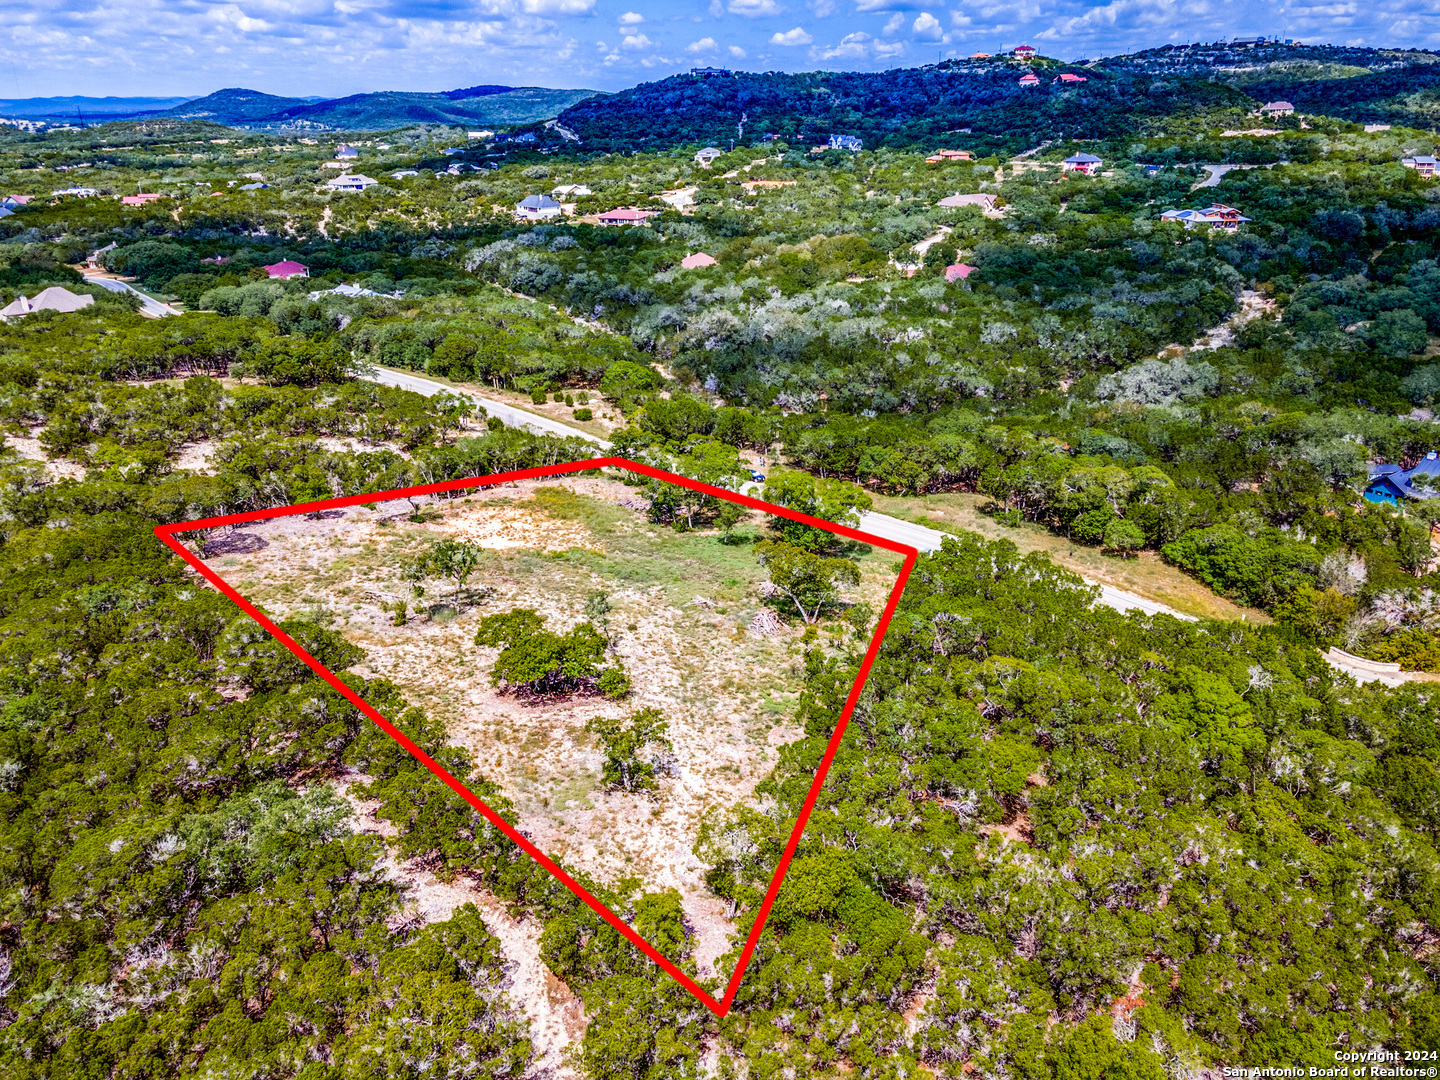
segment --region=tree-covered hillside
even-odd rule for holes
[[[830,132],[859,136],[867,147],[950,144],[1017,149],[1061,134],[1078,138],[1093,138],[1146,129],[1167,115],[1206,115],[1231,108],[1242,114],[1250,99],[1227,87],[1204,83],[1146,91],[1130,77],[1088,71],[1085,85],[1062,88],[1050,81],[1062,71],[1079,70],[1061,65],[947,61],[940,65],[880,72],[738,73],[732,78],[674,77],[578,104],[560,115],[561,122],[582,137],[584,147],[606,150],[663,148],[683,144],[712,144],[724,148],[769,133],[796,145],[823,144]],[[1043,79],[1039,89],[1021,88],[1017,80],[1033,67]],[[975,138],[956,132],[972,128]]]

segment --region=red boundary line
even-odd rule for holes
[[[471,806],[721,1019],[728,1014],[843,736],[918,555],[916,548],[622,458],[612,456],[568,463],[268,509],[192,520],[156,527],[156,536]],[[607,466],[627,470],[708,494],[904,555],[904,562],[785,847],[722,999],[718,1001],[681,969],[649,944],[634,930],[338,678],[175,538],[180,533],[357,505],[599,469]]]

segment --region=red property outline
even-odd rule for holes
[[[916,548],[618,457],[609,456],[582,461],[292,505],[163,525],[154,530],[157,537],[450,788],[721,1019],[728,1014],[824,782],[919,552]],[[175,534],[324,510],[600,469],[616,467],[678,485],[904,555],[905,560],[823,756],[722,999],[718,1001],[675,964],[659,952],[384,717],[306,651],[175,538]]]

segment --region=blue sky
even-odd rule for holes
[[[946,0],[690,0],[684,3],[636,0],[5,0],[0,30],[0,98],[58,95],[197,95],[233,85],[280,94],[337,96],[377,89],[440,90],[481,83],[619,89],[704,64],[759,70],[882,69],[1029,43],[1061,59],[1102,56],[1160,44],[1264,33],[1314,42],[1440,48],[1440,0],[1375,0],[1323,3],[1263,3],[1252,0]]]

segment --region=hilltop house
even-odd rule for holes
[[[656,215],[660,211],[629,208],[619,208],[598,214],[598,221],[601,226],[642,224],[650,217]]]
[[[1078,153],[1067,158],[1062,161],[1062,172],[1079,172],[1088,176],[1096,174],[1103,165],[1102,159],[1097,156],[1086,153]]]
[[[841,134],[830,134],[826,145],[826,149],[838,149],[858,152],[863,149],[863,143],[859,137]]]
[[[943,161],[974,161],[974,155],[970,150],[957,150],[941,149],[926,158],[927,163],[937,163]]]
[[[1429,178],[1435,175],[1437,160],[1435,156],[1427,155],[1404,158],[1401,162],[1404,167],[1415,169],[1420,176]]]
[[[1040,85],[1040,81],[1038,77],[1032,73],[1022,76],[1018,81],[1018,85],[1023,88],[1036,88]]]
[[[991,54],[985,53],[977,53],[969,55],[968,59],[973,60],[982,60],[991,58]]]
[[[22,316],[38,310],[51,310],[59,312],[73,312],[94,304],[94,297],[87,294],[75,294],[60,286],[51,286],[41,291],[31,298],[21,295],[8,305],[0,309],[0,319]]]
[[[1013,50],[1013,55],[1018,59],[1027,60],[1033,58],[1037,52],[1035,48],[1027,44],[1018,46]]]
[[[680,263],[681,269],[693,269],[711,266],[716,264],[717,260],[705,252],[698,252],[687,255]]]
[[[515,206],[515,217],[530,220],[536,220],[552,218],[560,215],[562,211],[561,204],[546,195],[529,195]]]
[[[964,281],[978,268],[971,265],[960,263],[945,266],[945,281],[952,282],[959,280]]]
[[[713,162],[725,152],[712,146],[707,146],[696,153],[693,158],[694,162],[702,167],[709,168]]]
[[[286,280],[296,277],[309,278],[309,267],[292,260],[284,260],[274,264],[267,265],[262,267],[267,273],[269,278],[274,279]]]
[[[1422,500],[1429,499],[1440,493],[1440,455],[1433,451],[1408,471],[1399,465],[1382,463],[1369,466],[1369,480],[1363,496],[1368,501],[1395,505],[1403,498]]]
[[[958,194],[946,197],[939,201],[937,206],[947,208],[953,208],[973,205],[978,206],[983,210],[993,210],[996,198],[996,194],[985,192],[980,193]]]
[[[1083,83],[1089,80],[1084,76],[1078,75],[1071,73],[1064,73],[1052,79],[1052,83],[1057,83],[1069,85]]]
[[[689,69],[692,76],[704,79],[717,78],[729,78],[733,77],[733,72],[728,69],[719,69],[707,66]]]
[[[353,146],[342,144],[336,147],[333,157],[340,159],[352,159],[360,157],[359,150]]]
[[[1234,208],[1221,204],[1214,204],[1201,210],[1188,209],[1163,211],[1160,218],[1161,222],[1178,222],[1183,224],[1187,230],[1197,225],[1209,225],[1214,229],[1235,230],[1240,224],[1252,221]]]
[[[1261,116],[1271,118],[1293,115],[1296,107],[1290,102],[1281,100],[1267,103],[1261,106],[1258,111]]]
[[[370,187],[377,185],[378,181],[362,174],[343,174],[326,181],[326,187],[332,191],[363,191]]]

